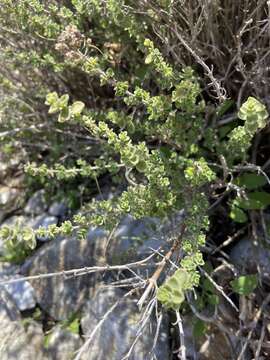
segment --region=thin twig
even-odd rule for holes
[[[154,307],[155,307],[157,300],[155,296],[148,304],[147,308],[143,315],[141,320],[142,324],[141,325],[137,331],[136,336],[128,352],[125,356],[120,359],[122,360],[128,360],[133,351],[134,348],[137,342],[143,334],[143,330],[151,316]]]
[[[17,128],[7,131],[1,132],[0,134],[0,138],[3,138],[9,136],[9,137],[13,136],[18,133],[20,132],[29,131],[37,131],[47,126],[47,124],[35,124],[37,125],[32,125],[28,127],[21,128]]]
[[[226,91],[220,84],[216,78],[214,77],[213,72],[205,62],[197,54],[188,44],[179,33],[179,32],[172,28],[172,30],[176,36],[180,41],[184,47],[188,50],[195,59],[204,69],[207,75],[211,81],[210,85],[214,87],[217,97],[220,102],[221,103],[225,101],[226,99]]]
[[[176,313],[177,321],[175,325],[177,324],[178,325],[180,341],[180,359],[182,360],[186,360],[186,354],[185,339],[183,325],[182,320],[178,309],[175,313]]]
[[[246,350],[247,346],[250,341],[254,331],[257,325],[258,321],[259,321],[264,309],[269,302],[270,300],[270,293],[263,302],[262,304],[255,315],[252,326],[252,328],[249,333],[243,346],[240,353],[237,358],[237,360],[242,360]]]
[[[160,262],[156,263],[152,263],[148,264],[148,262],[151,258],[155,256],[155,254],[151,254],[150,256],[140,261],[128,264],[121,265],[117,265],[109,266],[111,265],[102,266],[86,267],[55,272],[35,275],[22,277],[17,279],[4,280],[0,281],[0,285],[4,285],[14,283],[31,280],[39,280],[47,278],[58,277],[62,276],[67,277],[74,276],[74,277],[92,273],[107,271],[124,270],[128,270],[134,268],[148,266],[160,266]]]
[[[180,233],[179,237],[175,241],[173,245],[166,255],[165,256],[152,276],[148,281],[148,285],[143,294],[139,300],[137,304],[139,308],[143,308],[142,307],[153,288],[156,284],[166,264],[170,259],[175,250],[177,250],[179,247],[186,228],[186,225],[183,223],[181,227]]]
[[[233,302],[225,293],[221,287],[221,286],[218,285],[211,277],[203,268],[199,267],[200,271],[202,272],[204,276],[206,276],[209,281],[211,282],[218,292],[222,293],[221,294],[234,309],[238,312],[239,312],[239,310],[235,304]]]
[[[258,342],[257,348],[255,354],[255,360],[259,360],[261,350],[263,341],[264,340],[265,332],[265,323],[263,323],[262,329],[261,331],[260,338]]]
[[[81,357],[84,351],[86,351],[89,347],[94,337],[97,332],[102,326],[106,320],[109,316],[122,301],[129,296],[136,290],[134,289],[133,289],[127,293],[121,298],[114,303],[107,311],[103,316],[102,318],[95,327],[89,336],[87,340],[79,350],[74,360],[79,360]]]
[[[211,255],[212,255],[218,252],[223,248],[229,245],[241,235],[246,231],[247,227],[247,225],[246,225],[231,236],[230,236],[221,244],[212,251]]]
[[[155,334],[152,348],[149,354],[150,357],[154,352],[157,342],[160,331],[160,329],[163,317],[163,316],[162,312],[158,317],[157,319],[157,323],[156,330]]]

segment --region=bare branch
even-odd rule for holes
[[[140,261],[128,264],[120,265],[115,265],[111,266],[109,265],[101,266],[87,267],[75,269],[66,270],[57,272],[41,274],[29,276],[22,277],[17,279],[4,280],[0,281],[0,286],[3,285],[20,282],[28,280],[39,280],[47,278],[60,277],[62,276],[67,278],[72,277],[80,276],[92,273],[107,271],[112,271],[119,270],[117,271],[130,270],[134,274],[134,273],[131,269],[139,267],[154,266],[159,266],[161,262],[155,263],[147,263],[151,258],[155,256],[155,254],[151,254],[150,256]]]
[[[148,285],[143,294],[139,300],[137,304],[139,308],[143,308],[142,307],[153,288],[157,284],[157,280],[158,280],[165,266],[170,259],[172,255],[179,247],[186,228],[186,225],[183,223],[181,227],[179,238],[175,240],[174,244],[173,245],[167,254],[166,254],[156,270],[152,276],[148,281]]]
[[[185,345],[184,332],[182,320],[178,309],[175,313],[176,313],[177,320],[175,324],[173,325],[178,325],[180,341],[180,350],[179,348],[180,355],[180,359],[182,360],[186,360],[186,349]]]
[[[206,73],[206,74],[211,81],[210,85],[214,87],[217,97],[220,103],[224,102],[226,99],[226,91],[220,84],[213,74],[213,70],[209,68],[209,67],[199,56],[188,44],[179,33],[176,29],[172,29],[173,32],[182,44],[191,54],[195,59],[204,69]]]

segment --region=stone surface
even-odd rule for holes
[[[7,186],[4,186],[0,188],[0,206],[5,206],[9,203],[13,201],[17,197],[18,193],[18,190],[13,188],[11,188]]]
[[[237,242],[235,246],[231,249],[230,254],[230,261],[239,268],[242,273],[247,272],[251,273],[252,272],[257,272],[257,266],[259,266],[261,270],[262,274],[265,278],[269,278],[270,270],[270,264],[269,260],[270,256],[270,250],[265,247],[260,243],[254,244],[251,238],[245,237]]]
[[[96,276],[92,275],[86,275],[74,277],[70,277],[65,279],[63,275],[61,276],[30,281],[35,290],[37,301],[44,310],[57,320],[66,319],[75,312],[78,311],[86,299],[89,299],[91,288],[95,282]],[[88,240],[81,240],[74,238],[67,238],[63,239],[56,239],[46,244],[36,251],[34,255],[25,262],[21,269],[21,274],[28,275],[44,274],[56,272],[61,272],[65,270],[82,268],[88,266],[92,266],[98,262],[94,258],[94,251],[92,242]]]
[[[34,308],[36,305],[35,293],[33,288],[29,282],[27,281],[20,281],[20,282],[8,284],[3,286],[7,291],[10,295],[14,301],[16,305],[20,311],[28,310]],[[21,277],[18,275],[14,276],[12,276],[12,279],[18,279]],[[9,279],[5,277],[0,280],[7,280]]]
[[[76,351],[81,347],[82,343],[80,336],[60,327],[61,326],[57,326],[50,332],[47,347],[47,354],[51,360],[74,360]]]
[[[29,259],[26,262],[22,268],[22,273],[26,275],[32,275],[59,272],[71,269],[82,268],[86,266],[103,265],[109,263],[121,263],[137,259],[137,245],[149,238],[151,226],[155,225],[155,221],[149,220],[148,223],[131,219],[128,216],[120,225],[116,233],[108,243],[107,233],[102,229],[90,229],[87,239],[81,240],[73,238],[60,239],[56,239],[42,247]],[[88,299],[96,282],[97,275],[86,275],[64,280],[63,276],[31,281],[35,290],[37,301],[44,310],[57,320],[66,318],[81,307],[85,299]]]
[[[8,293],[5,289],[1,288],[0,291],[0,325],[6,322],[15,321],[19,321],[21,320],[20,313],[14,302]]]
[[[19,207],[21,206],[22,198],[19,189],[14,188],[6,186],[1,186],[0,184],[0,223],[1,223],[7,214],[15,210]]]
[[[26,226],[30,220],[28,217],[21,215],[14,215],[5,220],[2,224],[2,225],[17,226]]]
[[[48,212],[51,216],[55,216],[59,218],[64,218],[66,215],[68,211],[68,208],[65,203],[61,202],[53,202],[49,208]]]
[[[88,349],[84,351],[82,359],[93,360],[119,360],[126,355],[136,337],[136,334],[139,328],[139,323],[141,316],[135,301],[129,298],[123,299],[124,291],[117,289],[108,289],[98,292],[94,298],[90,300],[84,310],[84,315],[81,322],[83,333],[89,336],[97,324],[108,310],[116,301],[123,300],[106,319],[102,326],[95,335],[92,343]],[[156,319],[151,318],[144,329],[142,335],[138,340],[128,360],[147,360],[152,349],[156,327]],[[164,322],[161,326],[159,337],[154,352],[157,359],[167,360],[170,358],[169,353],[169,348],[167,331],[167,327]]]
[[[28,201],[26,205],[24,210],[26,214],[33,215],[39,215],[45,212],[47,208],[47,205],[45,197],[45,192],[44,190],[40,190],[33,194],[33,195]]]
[[[1,360],[47,360],[44,352],[43,345],[44,340],[41,326],[34,322],[33,322],[25,329],[18,311],[16,307],[5,290],[1,288],[0,293],[0,356]]]
[[[20,147],[21,148],[18,148],[16,152],[15,148],[12,152],[12,154],[8,153],[4,153],[2,150],[0,153],[0,182],[4,182],[9,184],[9,180],[14,178],[13,173],[17,170],[20,163],[25,161],[25,157],[27,156],[26,151]]]
[[[36,304],[35,293],[33,288],[29,282],[24,280],[24,281],[17,282],[3,285],[0,285],[0,289],[3,288],[7,291],[19,310],[21,311],[28,310],[34,308]],[[0,263],[0,281],[12,279],[18,279],[22,277],[22,276],[18,274],[20,267],[6,263]]]
[[[95,243],[96,253],[100,259],[111,264],[122,264],[120,263],[135,261],[144,256],[149,255],[149,246],[153,246],[155,248],[165,244],[164,238],[160,237],[157,229],[159,226],[159,222],[155,219],[149,218],[145,218],[141,220],[134,220],[131,216],[127,215],[120,223],[115,231],[112,235],[108,234],[103,228],[90,228],[88,235],[88,239],[93,241]]]

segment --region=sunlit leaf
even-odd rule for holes
[[[248,295],[252,293],[256,288],[258,284],[258,279],[257,274],[252,274],[254,275],[247,275],[241,276],[236,279],[235,279],[230,283],[232,287],[233,291],[240,295]]]

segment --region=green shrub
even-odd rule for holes
[[[21,222],[17,221],[13,226],[8,226],[6,225],[1,227],[0,232],[0,236],[3,242],[4,252],[2,258],[3,260],[18,263],[22,262],[33,250],[36,246],[36,239],[34,230],[30,227],[23,226]]]
[[[223,188],[234,197],[243,195],[242,187],[229,181],[226,175],[239,173],[239,165],[246,171],[258,171],[257,167],[246,166],[253,137],[257,131],[265,127],[268,114],[264,104],[252,97],[248,98],[239,111],[239,119],[223,137],[219,129],[206,120],[210,108],[213,112],[213,123],[227,110],[204,96],[200,80],[193,68],[170,62],[158,47],[159,42],[153,34],[153,21],[160,21],[162,29],[166,32],[166,25],[160,16],[160,10],[170,11],[169,4],[160,4],[157,10],[149,4],[144,16],[133,11],[132,6],[137,3],[118,0],[101,1],[48,1],[44,4],[36,0],[24,0],[16,4],[9,0],[2,0],[0,12],[3,49],[0,60],[4,70],[1,77],[3,100],[1,104],[5,132],[15,131],[15,140],[20,147],[25,147],[25,138],[46,146],[46,151],[35,153],[31,145],[25,163],[26,173],[39,179],[43,185],[61,184],[71,180],[81,184],[87,189],[106,176],[114,183],[121,184],[124,189],[120,195],[109,200],[84,202],[82,213],[60,227],[52,226],[47,230],[40,229],[36,232],[42,236],[46,231],[52,237],[60,233],[69,234],[79,229],[80,236],[84,236],[90,224],[112,229],[123,215],[128,213],[137,218],[148,216],[162,218],[169,217],[184,208],[186,230],[177,250],[181,249],[183,256],[177,271],[160,290],[159,299],[167,308],[180,306],[184,291],[199,284],[198,266],[203,264],[202,250],[209,227],[209,200],[216,195],[216,189]],[[178,291],[179,299],[175,299],[173,282],[184,285]],[[0,134],[4,144],[11,142],[8,136]],[[186,274],[188,281],[179,281],[179,274]],[[239,202],[231,205],[233,209],[241,209]],[[16,111],[10,110],[13,104],[17,104]],[[18,125],[23,128],[17,132]]]

